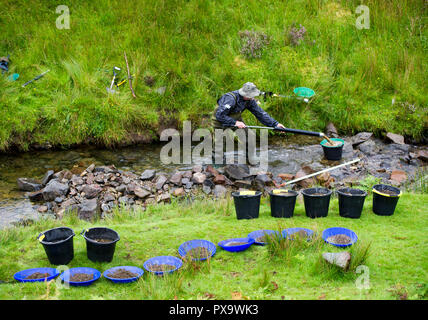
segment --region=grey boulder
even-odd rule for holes
[[[22,191],[27,191],[32,192],[40,190],[43,186],[41,184],[34,180],[26,178],[18,178],[17,181],[18,189]]]
[[[333,252],[335,253],[327,252],[322,254],[322,256],[325,260],[331,264],[333,264],[345,270],[348,268],[351,259],[351,255],[349,252],[345,251],[346,252]]]
[[[51,180],[46,186],[43,190],[43,197],[45,201],[53,201],[56,199],[55,198],[67,195],[69,188],[68,184],[64,184],[59,182],[56,180]]]

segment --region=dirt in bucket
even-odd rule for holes
[[[293,233],[288,236],[288,237],[290,240],[294,240],[298,238],[307,238],[308,236],[307,232],[304,230],[300,230],[298,231]]]
[[[113,241],[114,240],[103,238],[94,238],[96,239],[91,239],[99,243],[108,243]]]
[[[344,234],[336,234],[338,235],[331,236],[327,238],[327,241],[334,244],[349,244],[352,242],[350,237]]]
[[[275,237],[275,235],[274,234],[270,234],[266,235],[266,234],[262,236],[260,236],[256,238],[255,239],[256,242],[265,243],[270,239],[272,241]]]
[[[93,274],[80,273],[76,273],[70,276],[70,281],[73,282],[83,282],[91,280],[93,280],[94,276]]]
[[[279,192],[275,192],[274,195],[287,196],[292,196],[296,195],[292,192],[288,191],[283,191]]]
[[[203,247],[197,247],[193,248],[186,253],[186,257],[201,259],[202,258],[206,258],[210,256],[211,254],[211,253],[207,248]]]
[[[342,144],[342,142],[338,141],[334,141],[330,142],[327,142],[323,145],[330,147],[336,147]]]
[[[376,190],[382,193],[384,193],[390,195],[398,195],[398,192],[386,189],[382,189],[384,190]]]
[[[120,268],[115,271],[108,274],[108,275],[110,278],[119,279],[126,279],[133,278],[138,276],[138,274],[131,272],[131,271]]]
[[[37,272],[33,273],[25,278],[27,280],[43,279],[51,276],[50,275],[49,273],[44,273]]]
[[[248,244],[248,242],[230,242],[225,245],[227,246],[237,246],[244,245]]]
[[[256,238],[255,239],[256,243],[257,242],[263,243],[267,241],[266,236],[265,234],[264,236],[260,236]]]
[[[311,194],[309,195],[316,196],[321,196],[326,195],[326,193],[318,192],[316,193]]]
[[[172,265],[166,264],[153,264],[148,267],[150,271],[155,272],[162,272],[174,270],[176,267]]]

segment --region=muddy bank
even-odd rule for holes
[[[269,171],[249,175],[245,166],[237,168],[225,167],[214,170],[207,166],[165,165],[160,162],[159,155],[162,145],[150,145],[112,150],[101,150],[92,148],[53,152],[37,152],[15,156],[9,155],[0,156],[0,227],[6,226],[43,217],[59,217],[73,209],[79,211],[82,218],[91,218],[94,214],[101,215],[108,214],[114,207],[123,205],[144,207],[151,203],[169,202],[173,197],[191,197],[206,196],[215,197],[237,189],[258,189],[266,192],[285,181],[360,157],[362,161],[350,167],[344,167],[310,180],[304,180],[293,186],[295,190],[316,183],[332,188],[353,184],[369,174],[381,178],[384,183],[399,185],[413,179],[416,169],[425,165],[427,148],[423,147],[384,141],[375,138],[369,133],[362,133],[352,137],[345,138],[342,161],[326,161],[318,138],[292,136],[287,139],[271,139],[269,150]],[[21,179],[19,187],[16,179],[25,177],[31,180]],[[30,193],[31,187],[36,191],[36,195]]]

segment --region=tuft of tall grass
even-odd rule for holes
[[[303,258],[305,254],[317,252],[321,249],[324,243],[320,233],[315,232],[311,237],[304,237],[294,233],[291,238],[289,234],[285,239],[282,235],[282,229],[280,225],[276,231],[279,232],[265,236],[268,255],[269,258],[273,260],[279,258],[288,265]]]
[[[417,193],[426,194],[428,193],[428,168],[426,167],[418,167],[415,173],[414,180],[413,182],[409,182],[405,184],[403,188],[409,192]]]

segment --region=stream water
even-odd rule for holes
[[[40,151],[25,153],[0,155],[0,227],[10,221],[17,219],[23,215],[36,215],[37,213],[30,201],[25,198],[25,193],[18,190],[16,182],[17,178],[22,177],[41,179],[47,170],[59,171],[63,169],[71,170],[73,166],[86,167],[93,163],[97,165],[108,165],[113,164],[119,169],[140,173],[149,168],[169,173],[178,169],[182,170],[187,169],[193,165],[166,165],[161,162],[159,156],[163,144],[149,144],[117,149],[99,149],[92,147],[87,147],[70,150],[56,151]],[[334,163],[323,160],[323,153],[319,138],[300,136],[269,138],[269,170],[275,174],[282,173],[296,173],[304,165],[309,165],[315,170],[323,169],[339,162]],[[344,151],[344,157],[341,162],[352,159],[353,155]]]

